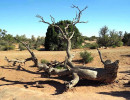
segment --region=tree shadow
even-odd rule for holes
[[[130,57],[130,55],[120,55],[123,57]]]
[[[0,78],[0,80],[5,82],[9,82],[9,84],[4,84],[0,85],[0,86],[9,85],[19,84],[28,85],[34,85],[36,82],[37,81],[33,82],[27,82],[15,81],[5,79],[5,77],[1,77],[3,78]],[[10,82],[11,82],[11,83],[10,84]]]
[[[6,79],[4,78],[6,77],[1,77],[3,78],[0,78],[1,81],[9,82],[9,84],[4,84],[0,85],[0,86],[11,85],[21,84],[22,85],[26,88],[28,88],[28,86],[34,87],[38,87],[36,86],[36,82],[38,82],[40,84],[45,85],[43,84],[48,84],[56,88],[56,93],[55,93],[51,95],[55,95],[62,94],[64,92],[65,88],[64,84],[62,84],[59,82],[53,80],[39,81],[27,82],[15,81],[10,80]],[[11,82],[11,83],[10,84],[10,82]]]
[[[55,95],[62,94],[65,90],[65,85],[60,83],[60,82],[52,80],[47,80],[45,81],[38,81],[39,86],[40,85],[49,84],[51,86],[55,87],[56,89],[54,94],[51,95]],[[38,87],[36,86],[31,86],[34,87]]]
[[[75,87],[86,86],[95,86],[95,87],[99,86],[108,85],[108,84],[98,81],[90,80],[84,79],[83,79],[79,80],[79,81]],[[71,81],[73,79],[72,76],[72,75],[59,76],[55,75],[53,77],[53,75],[48,78],[52,79],[56,79],[66,81]],[[42,74],[47,74],[44,72],[42,72]],[[45,77],[43,78],[47,78],[49,77]]]
[[[72,62],[74,62],[76,64],[83,64],[84,63],[82,59],[77,59],[79,60],[72,60]]]
[[[24,69],[26,68],[20,67],[23,69],[19,71],[23,71],[33,74],[41,74],[41,72],[35,72],[28,70]]]
[[[126,87],[130,87],[130,81],[128,81],[128,83],[123,84],[125,88]]]
[[[9,69],[16,70],[16,68],[11,66],[12,67],[8,66],[0,66],[0,68],[5,69]]]
[[[130,70],[126,70],[128,71],[121,71],[118,73],[128,73],[130,76]]]
[[[17,71],[23,71],[27,72],[31,74],[41,74],[41,72],[34,72],[26,69],[22,67],[19,68],[21,69]],[[10,67],[0,66],[1,68],[6,69],[17,70],[17,67],[16,69],[17,65],[16,67]]]
[[[126,99],[126,100],[130,100],[130,91],[114,91],[110,92],[99,92],[99,94],[110,95],[118,97],[122,97]]]
[[[45,48],[41,48],[37,51],[46,51]]]
[[[96,87],[106,85],[108,84],[98,81],[91,80],[83,79],[81,80],[80,80],[76,86],[76,87],[85,86],[92,86]]]
[[[72,76],[70,75],[67,75],[63,76],[52,76],[48,78],[52,79],[56,79],[66,81],[71,81],[72,80]]]

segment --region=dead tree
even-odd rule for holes
[[[110,83],[114,82],[115,78],[116,79],[119,66],[119,60],[114,61],[116,62],[112,62],[109,60],[103,61],[101,55],[100,51],[98,50],[101,61],[103,63],[104,67],[105,68],[96,68],[84,66],[76,66],[71,62],[68,60],[70,66],[71,66],[69,70],[67,69],[58,69],[51,67],[47,66],[46,64],[39,66],[40,69],[45,71],[46,72],[47,72],[49,78],[50,76],[51,75],[57,75],[61,76],[66,75],[71,75],[73,76],[73,80],[69,82],[65,82],[66,87],[66,91],[67,90],[71,88],[77,84],[80,79],[85,79],[98,81],[106,83]]]
[[[80,20],[82,13],[87,7],[86,7],[82,10],[80,10],[78,6],[73,5],[72,8],[76,8],[78,10],[78,14],[76,14],[76,16],[73,20],[71,24],[66,24],[66,28],[65,26],[64,31],[60,26],[56,25],[55,24],[55,19],[51,16],[50,15],[52,23],[46,22],[43,18],[42,16],[38,15],[36,16],[41,19],[40,22],[47,23],[45,24],[51,25],[59,29],[63,39],[66,40],[67,44],[67,46],[66,50],[67,56],[65,62],[65,64],[64,65],[68,68],[66,69],[61,69],[51,68],[48,66],[44,64],[44,65],[39,66],[39,68],[44,70],[44,71],[48,72],[49,76],[52,75],[73,75],[73,80],[69,82],[65,82],[66,86],[66,89],[69,89],[76,85],[80,79],[84,79],[95,80],[108,83],[112,83],[115,79],[117,76],[118,67],[119,61],[117,60],[114,62],[109,61],[111,60],[106,60],[105,63],[102,59],[100,51],[98,50],[101,61],[104,65],[104,68],[96,68],[80,66],[76,66],[72,63],[71,46],[71,40],[74,34],[74,26],[79,23],[87,23],[83,21],[80,21]],[[67,30],[70,25],[73,25],[73,31],[70,33],[69,34]]]
[[[16,38],[15,37],[16,40],[23,44],[23,46],[25,46],[27,50],[28,50],[31,55],[31,57],[26,59],[25,58],[25,62],[32,60],[34,63],[34,65],[32,65],[37,67],[38,65],[38,60],[35,55],[30,49],[28,44],[23,42]]]
[[[86,22],[82,21],[80,21],[81,16],[83,11],[87,8],[87,5],[84,9],[80,10],[78,6],[72,5],[72,8],[76,8],[77,9],[79,13],[75,15],[77,16],[76,17],[72,19],[74,20],[70,23],[72,24],[66,24],[66,28],[65,26],[63,30],[60,26],[59,26],[55,24],[55,19],[50,15],[52,23],[46,22],[43,18],[43,17],[39,15],[35,16],[41,19],[40,22],[47,23],[45,24],[51,25],[59,29],[60,33],[62,34],[62,38],[67,42],[67,46],[66,51],[68,60],[71,62],[72,61],[71,48],[71,40],[74,35],[74,32],[75,28],[74,28],[76,24],[81,23],[87,23],[87,20]],[[67,31],[70,25],[74,26],[73,27],[73,31],[70,33]],[[67,62],[70,67],[72,67],[69,62]]]
[[[40,70],[44,70],[47,74],[49,78],[50,76],[51,75],[60,75],[58,76],[67,75],[71,75],[73,76],[73,80],[69,82],[65,82],[66,88],[66,90],[71,88],[77,84],[80,79],[86,79],[99,81],[108,83],[112,83],[115,79],[117,76],[118,67],[119,61],[117,60],[114,62],[109,61],[111,60],[106,60],[105,63],[102,59],[101,54],[99,50],[98,51],[101,61],[104,65],[104,68],[96,68],[80,66],[76,66],[72,63],[71,46],[71,40],[74,35],[74,30],[75,30],[74,26],[78,23],[85,23],[87,22],[80,21],[80,16],[81,18],[82,12],[88,7],[86,7],[82,10],[80,10],[77,6],[73,5],[72,8],[76,8],[78,10],[78,14],[76,14],[76,16],[73,20],[71,24],[66,24],[66,27],[63,29],[59,26],[55,24],[55,20],[51,15],[51,19],[52,23],[46,22],[41,16],[37,15],[37,17],[41,19],[40,22],[47,23],[45,24],[51,25],[59,29],[61,34],[62,34],[62,38],[67,42],[67,46],[66,50],[67,56],[64,62],[64,67],[65,65],[66,69],[59,69],[51,67],[46,64],[42,64],[38,63],[38,60],[35,55],[30,49],[28,45],[20,41],[27,49],[30,53],[32,57],[30,58],[25,59],[28,60],[32,60],[35,64]],[[67,30],[70,25],[73,25],[73,30],[70,34]]]

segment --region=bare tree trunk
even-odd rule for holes
[[[71,50],[71,40],[69,39],[67,39],[67,47],[66,51],[67,55],[69,61],[72,61]]]

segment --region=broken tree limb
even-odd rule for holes
[[[25,65],[26,60],[14,59],[10,59],[12,60],[8,59],[5,55],[5,60],[9,63],[7,64],[12,63],[14,67],[16,64],[16,63],[20,64],[24,64]]]
[[[77,73],[73,73],[73,80],[69,82],[65,82],[66,87],[66,91],[74,86],[78,83],[79,79],[79,75]]]
[[[31,55],[31,58],[27,58],[26,61],[32,60],[34,62],[34,66],[38,66],[38,60],[33,52],[30,50],[29,45],[28,45],[25,43],[16,38],[15,39],[24,45]]]
[[[98,48],[97,48],[99,55],[100,59],[103,64],[105,64],[105,63],[102,58],[101,54]]]
[[[47,72],[45,73],[49,75],[47,76],[54,75],[62,76],[66,75],[70,75],[71,72],[67,69],[59,69],[47,66],[46,64],[38,64],[38,67],[40,71],[43,70],[45,71],[43,72]]]

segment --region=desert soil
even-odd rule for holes
[[[106,84],[93,81],[86,80],[82,80],[72,89],[66,92],[64,92],[64,81],[67,81],[72,79],[67,77],[62,77],[58,78],[57,76],[53,76],[50,78],[41,78],[40,72],[36,72],[39,70],[35,67],[29,67],[33,65],[31,61],[22,66],[21,70],[16,70],[17,66],[12,67],[4,59],[6,55],[9,59],[16,59],[16,58],[20,59],[24,59],[30,57],[30,55],[28,51],[0,51],[0,100],[57,100],[108,100],[130,100],[130,47],[118,47],[116,48],[100,49],[101,52],[104,60],[109,59],[113,61],[118,60],[120,60],[118,74],[118,76],[114,83],[110,84]],[[35,55],[37,56],[38,60],[45,59],[49,61],[55,60],[62,61],[65,59],[66,53],[65,51],[34,51]],[[100,61],[100,59],[98,53],[96,49],[92,49],[94,50],[86,50],[91,53],[94,58],[94,60],[90,63],[86,64],[86,66],[93,67],[98,67],[103,68],[103,64]],[[71,53],[75,54],[74,63],[77,64],[82,64],[80,63],[75,61],[80,60],[80,58],[79,53],[84,50],[82,49],[76,49],[71,51],[73,52]],[[44,87],[40,88],[36,87],[36,82],[38,82]]]

